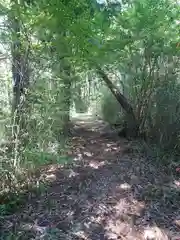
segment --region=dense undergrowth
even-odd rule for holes
[[[78,114],[94,115],[94,121],[100,119],[112,126],[117,125],[120,129],[131,124],[132,118],[137,121],[140,133],[145,137],[146,142],[143,149],[146,155],[147,162],[151,161],[156,166],[168,169],[167,175],[172,176],[178,179],[178,174],[180,147],[180,93],[179,68],[180,64],[179,31],[179,5],[170,1],[162,0],[157,2],[149,0],[116,3],[109,2],[101,4],[95,1],[91,4],[84,0],[80,2],[75,0],[70,4],[63,1],[49,3],[49,1],[40,1],[31,3],[26,1],[20,3],[13,1],[0,2],[0,14],[2,25],[0,29],[0,185],[0,217],[9,214],[21,207],[27,196],[26,192],[41,191],[45,186],[44,180],[39,182],[41,168],[53,164],[64,165],[74,160],[70,157],[73,135],[73,118]],[[138,139],[138,148],[142,148],[142,140]],[[122,97],[119,101],[116,94],[119,90]],[[110,79],[109,83],[103,79]]]

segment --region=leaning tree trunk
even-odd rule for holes
[[[123,109],[127,117],[127,121],[126,134],[131,137],[131,136],[134,137],[138,136],[139,132],[139,125],[134,113],[133,109],[131,105],[128,101],[123,94],[121,94],[119,90],[112,82],[104,71],[98,66],[96,66],[97,72],[98,74],[103,80],[112,93],[119,103]]]

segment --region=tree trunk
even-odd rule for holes
[[[54,134],[55,137],[58,142],[58,143],[63,144],[63,141],[66,140],[69,134],[70,116],[71,96],[71,67],[69,62],[66,62],[64,59],[56,62],[58,63],[52,67],[56,67],[52,70],[55,72],[54,91],[56,92],[55,107],[52,118],[54,119],[52,127]]]
[[[13,98],[12,109],[13,115],[16,111],[19,112],[21,95],[22,95],[22,87],[23,89],[22,82],[24,81],[22,81],[21,66],[21,51],[20,32],[20,25],[18,20],[14,18],[14,22],[12,28],[12,34],[14,38],[14,40],[12,44],[11,52],[12,56],[12,67],[13,85]],[[16,115],[19,115],[17,112]]]
[[[62,96],[61,100],[62,112],[61,118],[62,122],[62,131],[65,138],[69,135],[70,115],[71,98],[71,83],[70,79],[66,78],[67,79],[63,79],[62,89],[61,90]]]
[[[68,136],[69,134],[70,116],[71,98],[71,80],[72,68],[70,62],[66,59],[62,59],[60,63],[60,70],[63,76],[62,77],[62,93],[63,97],[62,102],[63,110],[64,112],[62,117],[63,123],[63,132],[65,136]]]
[[[16,9],[20,6],[15,2],[13,2],[12,8],[9,17],[9,21],[11,25],[11,30],[12,42],[11,46],[12,64],[13,89],[12,113],[12,123],[14,127],[14,131],[15,138],[22,136],[26,131],[26,127],[27,109],[26,100],[27,90],[29,86],[28,56],[29,52],[29,45],[27,50],[25,50],[25,43],[22,42],[21,37],[22,39],[21,32],[21,23],[19,19],[18,18],[18,9]]]
[[[123,109],[126,114],[127,118],[127,126],[125,127],[126,131],[126,135],[134,137],[138,136],[139,132],[139,125],[134,113],[132,106],[130,104],[123,94],[121,94],[119,90],[112,82],[104,71],[98,66],[98,68],[96,65],[98,75],[101,77],[114,96],[117,100]]]

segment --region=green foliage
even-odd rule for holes
[[[100,104],[101,106],[101,115],[103,119],[107,122],[111,124],[118,123],[121,121],[122,116],[122,112],[120,107],[119,104],[110,91],[106,88],[105,87],[102,91],[102,95]]]
[[[25,77],[28,83],[24,92],[19,98],[24,99],[21,110],[18,112],[19,124],[15,124],[15,121],[10,121],[13,102],[13,93],[10,78],[1,74],[0,119],[4,126],[0,128],[0,136],[3,141],[8,139],[11,144],[0,148],[1,172],[3,176],[2,189],[9,184],[11,190],[18,181],[18,175],[24,167],[33,167],[37,168],[41,165],[55,163],[63,164],[71,160],[63,154],[68,146],[69,125],[72,106],[74,102],[79,112],[85,112],[91,104],[98,105],[99,114],[103,119],[111,124],[123,121],[124,116],[119,105],[110,92],[95,75],[97,63],[111,72],[118,72],[124,87],[123,91],[133,108],[137,119],[140,123],[140,130],[146,133],[149,142],[155,144],[164,151],[168,152],[179,153],[180,149],[180,109],[179,58],[180,50],[177,46],[179,39],[179,5],[167,0],[156,1],[152,0],[135,1],[131,3],[124,1],[120,4],[111,3],[99,5],[96,1],[92,3],[86,0],[64,1],[66,0],[54,1],[40,0],[28,5],[21,3],[5,1],[0,3],[0,14],[8,20],[3,25],[8,25],[8,29],[1,30],[1,43],[7,43],[7,55],[11,54],[10,47],[18,43],[22,46],[16,53],[22,61],[21,77]],[[85,78],[88,74],[89,68],[94,74],[88,83]],[[16,32],[13,23],[17,20],[20,29]],[[11,66],[7,69],[0,69],[2,73],[10,72]],[[90,93],[82,94],[87,88]],[[23,71],[26,64],[27,72]],[[15,69],[17,74],[20,69]],[[75,82],[78,87],[74,87]]]
[[[33,149],[31,150],[25,150],[24,154],[23,155],[25,163],[26,163],[30,166],[37,167],[44,165],[53,164],[53,163],[57,164],[61,164],[62,165],[66,163],[70,163],[72,160],[71,158],[65,155],[63,155],[59,156],[59,155],[55,153],[51,153],[43,151],[44,152],[40,152],[37,150],[33,150]]]
[[[159,145],[167,151],[172,151],[172,149],[176,150],[179,148],[180,120],[179,122],[180,112],[179,108],[180,104],[180,100],[179,96],[180,92],[180,87],[179,83],[176,82],[176,78],[175,80],[163,82],[162,84],[157,90],[155,98],[156,98],[156,108],[152,110],[152,116],[154,120],[154,125],[153,129],[156,137],[159,141]]]
[[[1,200],[0,209],[0,217],[2,216],[11,214],[15,212],[15,211],[19,209],[26,203],[26,199],[24,194],[21,195],[20,193],[9,193],[11,194],[3,195],[5,196],[1,195],[0,196],[0,202]]]

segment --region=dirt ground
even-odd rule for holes
[[[169,175],[167,170],[160,167],[155,166],[152,160],[144,156],[139,150],[135,143],[119,138],[112,134],[106,133],[106,128],[101,121],[87,121],[81,120],[76,123],[72,138],[72,151],[69,153],[74,160],[72,164],[62,167],[58,165],[49,166],[44,174],[51,182],[46,190],[38,196],[31,196],[27,202],[26,206],[9,218],[5,220],[4,229],[14,232],[18,235],[18,238],[8,238],[11,239],[37,239],[88,240],[149,240],[164,240],[169,239],[176,240],[180,239],[180,188],[178,180]]]

